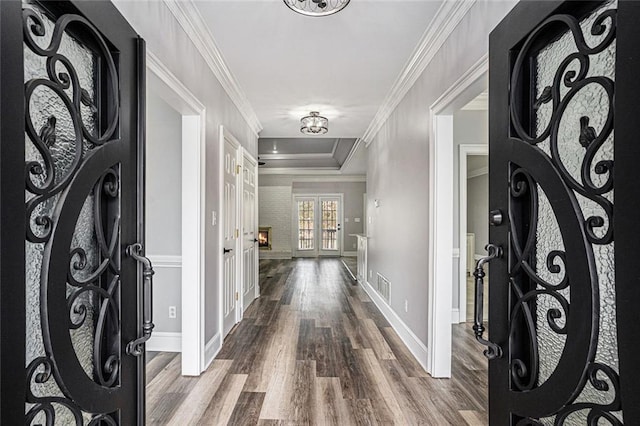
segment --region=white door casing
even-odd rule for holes
[[[238,191],[239,187],[239,174],[240,166],[238,161],[240,148],[240,144],[229,134],[223,130],[222,175],[222,182],[223,186],[221,211],[222,239],[222,335],[226,336],[233,326],[239,321],[238,307],[238,286],[240,275],[238,258],[240,234],[238,221],[239,203]]]
[[[243,312],[248,308],[251,303],[258,295],[258,267],[257,232],[258,225],[257,202],[257,179],[258,177],[256,160],[246,152],[243,153],[242,176],[242,227],[241,231],[242,237],[242,298]]]

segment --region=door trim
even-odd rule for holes
[[[468,202],[467,195],[467,157],[470,155],[483,155],[488,156],[488,144],[460,144],[459,147],[459,240],[459,258],[458,273],[459,295],[459,311],[457,323],[462,323],[466,322],[467,314],[467,283],[466,276],[467,254],[466,248],[467,214]]]
[[[204,240],[203,235],[204,227],[205,159],[206,141],[205,136],[206,108],[178,78],[152,52],[147,51],[147,69],[160,80],[161,85],[159,95],[182,115],[182,184],[181,188],[182,198],[182,269],[181,273],[182,363],[182,375],[197,376],[206,369],[205,360],[204,307]]]
[[[225,218],[224,213],[224,155],[225,141],[228,141],[235,148],[236,164],[241,165],[242,145],[223,125],[219,125],[219,143],[218,204],[219,213],[217,222],[218,246],[218,287],[219,331],[221,344],[225,340],[223,309],[224,258],[223,254],[224,240],[223,226]],[[236,224],[239,224],[241,207],[242,204],[238,198],[242,196],[241,189],[241,180],[236,173],[236,200],[237,208],[235,209],[236,219]],[[236,260],[236,273],[235,292],[241,293],[240,286],[242,278],[241,262]],[[240,298],[237,299],[235,309],[235,321],[236,325],[242,317]],[[240,238],[235,238],[235,245],[233,249],[238,257],[240,243],[239,242]]]
[[[488,56],[486,53],[430,106],[430,134],[429,155],[429,254],[428,301],[429,307],[427,353],[427,371],[434,377],[451,377],[451,343],[452,335],[451,328],[453,261],[453,239],[450,234],[453,227],[453,126],[453,111],[466,103],[487,88]]]

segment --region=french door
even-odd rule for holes
[[[144,343],[152,331],[150,304],[151,265],[142,255],[144,238],[143,181],[144,75],[144,43],[110,2],[24,2],[0,1],[0,248],[0,378],[0,423],[10,425],[25,424],[128,425],[144,423]],[[145,313],[141,307],[145,295]]]
[[[481,326],[475,329],[482,343],[486,344],[489,361],[490,425],[552,425],[638,424],[640,417],[640,370],[638,360],[640,345],[640,324],[637,307],[640,300],[640,275],[638,271],[640,223],[638,216],[640,197],[637,183],[640,155],[638,110],[640,62],[637,47],[640,42],[640,1],[611,1],[601,2],[520,2],[490,36],[490,240],[498,257],[491,262],[489,341],[483,339]]]
[[[342,256],[342,229],[343,199],[342,194],[331,194],[329,195],[295,195],[293,205],[294,229],[294,252],[296,257],[337,256]]]

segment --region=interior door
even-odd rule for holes
[[[243,181],[243,204],[242,208],[243,214],[242,232],[243,244],[243,287],[242,292],[243,296],[243,310],[247,309],[253,300],[257,297],[258,267],[257,230],[258,229],[257,204],[257,164],[255,160],[245,153],[243,156],[243,165],[242,169]]]
[[[341,256],[342,236],[342,202],[341,197],[335,196],[322,196],[318,198],[318,219],[319,223],[318,246],[320,256]]]
[[[491,342],[483,341],[489,348],[490,425],[554,425],[636,424],[640,418],[640,381],[637,353],[640,330],[636,310],[640,295],[640,276],[637,272],[640,193],[637,188],[637,167],[639,156],[637,106],[640,93],[637,45],[640,40],[640,2],[574,2],[520,2],[490,36],[490,223],[490,241],[503,249],[503,255],[491,263],[489,333]]]
[[[144,234],[142,163],[144,159],[141,130],[144,126],[144,44],[110,2],[36,2],[4,1],[0,3],[0,79],[0,162],[1,184],[0,223],[1,350],[0,424],[142,424],[144,420],[144,343],[153,328],[148,310],[145,327],[141,329],[141,268]],[[145,264],[145,287],[150,290],[151,264]]]
[[[238,219],[238,160],[238,147],[231,141],[225,137],[224,141],[223,162],[223,185],[224,189],[223,202],[223,306],[223,333],[225,337],[231,329],[238,321],[237,313],[238,295],[238,242],[239,238]]]

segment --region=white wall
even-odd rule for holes
[[[138,33],[146,40],[148,50],[154,53],[159,59],[198,99],[206,108],[206,140],[205,217],[210,218],[212,211],[220,212],[218,188],[219,176],[219,126],[224,125],[252,155],[257,156],[257,137],[236,106],[228,95],[186,33],[162,1],[137,1],[115,0],[115,5]],[[218,239],[218,230],[207,221],[205,231],[205,338],[208,342],[219,331],[218,292],[218,273],[222,248]]]
[[[292,186],[259,186],[259,226],[272,227],[272,250],[260,250],[260,258],[290,258],[292,254],[291,247],[291,221]]]
[[[475,233],[475,249],[474,253],[477,255],[486,255],[485,247],[488,242],[488,234],[489,230],[488,219],[488,193],[489,189],[488,182],[488,174],[484,174],[467,180],[467,233]]]
[[[153,260],[155,268],[153,302],[155,332],[181,332],[181,315],[179,310],[181,305],[181,268],[169,265],[157,260],[168,257],[175,258],[181,257],[181,212],[181,166],[182,116],[156,94],[148,89],[147,96],[147,141],[146,174],[146,253]],[[168,306],[176,306],[178,310],[175,319],[168,319]]]
[[[429,196],[429,137],[430,131],[429,108],[456,80],[488,51],[488,34],[513,6],[516,2],[490,1],[477,1],[434,57],[423,73],[382,127],[368,148],[367,188],[368,200],[368,215],[373,219],[369,226],[369,269],[375,275],[378,271],[391,281],[391,307],[409,328],[423,343],[427,344],[428,294],[428,258],[433,255],[428,250]],[[380,199],[380,208],[373,207],[373,199]],[[404,300],[409,300],[408,313],[404,309]]]

